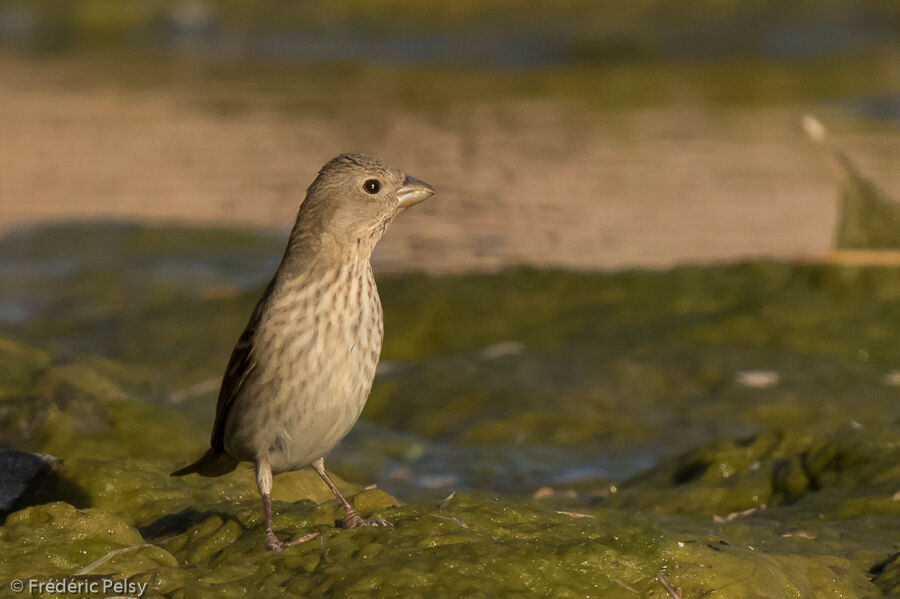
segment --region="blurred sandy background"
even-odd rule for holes
[[[440,195],[400,219],[377,251],[380,269],[481,270],[519,263],[580,268],[610,268],[730,260],[752,257],[814,258],[828,252],[837,215],[836,177],[800,127],[801,115],[814,113],[828,125],[831,137],[887,194],[900,198],[900,50],[881,27],[833,43],[835,33],[858,32],[860,19],[855,12],[803,13],[760,23],[787,37],[787,50],[711,42],[698,33],[721,27],[720,37],[747,15],[721,16],[704,30],[700,11],[654,34],[661,16],[649,10],[614,20],[624,32],[580,24],[572,12],[540,25],[540,13],[525,12],[519,25],[463,4],[457,16],[441,13],[404,47],[396,31],[361,32],[350,17],[362,8],[346,1],[337,17],[317,2],[315,12],[296,17],[296,38],[227,4],[186,2],[144,6],[84,1],[46,26],[40,3],[7,2],[0,15],[8,44],[0,59],[0,231],[51,221],[104,219],[287,229],[317,168],[335,154],[351,150],[372,153],[437,186]],[[592,47],[587,57],[552,49]],[[409,19],[429,22],[425,9],[405,13]],[[404,60],[403,50],[422,53],[420,61]],[[592,19],[601,19],[608,8],[592,7]],[[169,32],[146,41],[147,30]],[[754,40],[743,28],[734,39]],[[471,41],[474,57],[460,51]],[[259,32],[282,32],[273,40]]]

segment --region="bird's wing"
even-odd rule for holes
[[[274,277],[257,304],[246,327],[240,337],[233,350],[226,369],[220,389],[217,402],[216,414],[212,432],[211,445],[216,452],[224,453],[224,436],[227,417],[230,410],[245,381],[256,366],[254,351],[254,340],[267,302],[275,282]]]

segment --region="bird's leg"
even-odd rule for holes
[[[314,539],[320,534],[318,532],[310,533],[298,538],[285,542],[278,540],[273,529],[273,523],[271,509],[271,499],[272,477],[271,468],[267,458],[260,458],[256,464],[256,474],[258,487],[262,498],[266,530],[265,533],[265,545],[268,550],[272,550],[276,552],[281,552],[286,548],[295,545]]]
[[[370,526],[392,526],[392,523],[384,519],[368,520],[361,517],[352,506],[330,478],[325,470],[323,457],[311,463],[313,467],[318,473],[329,487],[344,508],[345,512],[345,518],[336,522],[336,525],[341,528],[350,528]]]

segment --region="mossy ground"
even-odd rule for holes
[[[5,239],[0,250],[7,277],[0,298],[7,315],[0,344],[0,437],[3,445],[63,457],[0,528],[4,577],[117,575],[149,583],[148,597],[190,597],[259,595],[376,597],[445,596],[666,597],[659,572],[687,597],[879,597],[900,595],[897,558],[900,535],[900,401],[895,369],[900,365],[900,273],[894,269],[755,263],[665,271],[598,274],[513,270],[489,275],[380,277],[387,332],[383,369],[361,425],[331,460],[337,472],[358,485],[376,482],[398,497],[343,482],[362,512],[393,520],[394,528],[345,531],[332,527],[340,512],[312,471],[281,475],[275,481],[276,530],[283,538],[317,529],[319,538],[278,555],[263,551],[260,502],[248,467],[219,479],[171,478],[167,473],[197,456],[207,440],[215,390],[196,384],[215,380],[278,252],[280,240],[246,234],[105,226],[48,229]],[[446,502],[450,485],[461,491]]]

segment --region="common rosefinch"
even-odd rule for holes
[[[234,470],[239,461],[253,462],[265,512],[266,548],[277,551],[318,536],[314,532],[288,542],[279,541],[273,532],[271,506],[272,475],[312,465],[345,508],[344,527],[390,525],[384,520],[363,520],[326,474],[324,459],[353,426],[362,411],[373,382],[383,338],[382,309],[370,263],[370,253],[398,212],[433,195],[432,187],[368,156],[346,153],[328,162],[308,189],[281,262],[232,352],[219,393],[210,449],[194,463],[172,474],[218,476]]]

